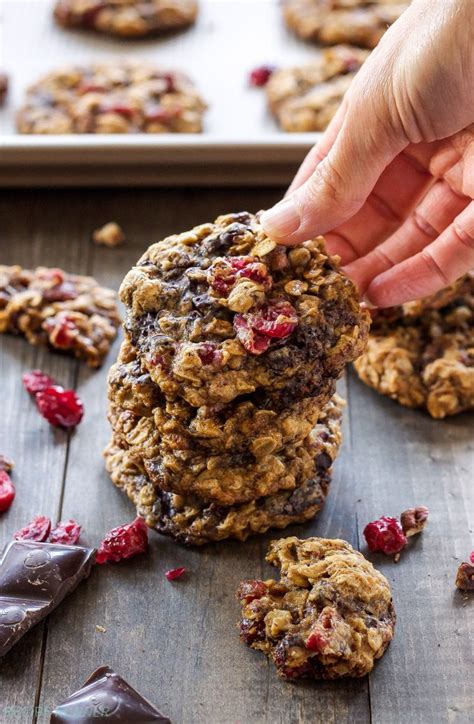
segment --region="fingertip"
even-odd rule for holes
[[[292,198],[287,197],[262,214],[260,221],[267,236],[275,241],[284,244],[291,244],[291,235],[299,229],[300,223],[300,218]]]

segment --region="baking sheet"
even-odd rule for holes
[[[199,20],[194,28],[168,37],[127,41],[82,31],[65,30],[56,26],[52,18],[53,0],[3,0],[1,7],[0,44],[0,65],[10,76],[10,90],[6,106],[0,113],[0,184],[7,185],[45,183],[75,184],[170,183],[286,183],[319,134],[282,134],[266,109],[264,90],[248,87],[248,71],[261,64],[287,65],[309,60],[318,51],[291,35],[284,27],[278,0],[201,0]],[[41,75],[64,64],[119,58],[126,56],[150,60],[161,66],[181,68],[192,76],[209,105],[203,134],[24,136],[15,133],[14,116],[24,97],[25,89]]]

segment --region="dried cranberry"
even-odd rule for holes
[[[283,339],[290,335],[297,326],[298,318],[295,309],[287,301],[279,301],[263,305],[258,311],[246,314],[237,314],[234,318],[234,327],[237,337],[248,351],[257,355],[267,350],[270,345],[271,339]]]
[[[263,581],[252,579],[241,582],[237,592],[237,597],[241,600],[248,604],[254,600],[259,599],[266,595],[268,593],[268,589],[266,585]]]
[[[33,370],[29,372],[22,374],[22,381],[25,388],[29,393],[35,395],[49,387],[57,385],[53,378],[39,370]]]
[[[50,342],[56,347],[63,349],[67,349],[72,347],[77,336],[77,327],[74,321],[70,318],[66,316],[56,317],[46,319],[43,325],[50,335]]]
[[[77,394],[72,390],[66,390],[57,385],[48,387],[40,392],[36,395],[36,403],[41,414],[51,425],[66,428],[71,428],[76,426],[82,419],[84,412],[83,404]]]
[[[56,302],[77,299],[78,293],[76,285],[69,281],[64,281],[64,282],[57,284],[42,291],[43,299],[48,302]]]
[[[251,322],[247,319],[247,315],[237,314],[234,318],[234,327],[237,337],[247,351],[258,356],[268,350],[271,343],[270,338],[259,334],[254,331],[251,326]]]
[[[262,640],[265,635],[265,624],[264,620],[257,621],[249,618],[245,618],[240,621],[239,629],[241,641],[250,646],[257,640]]]
[[[287,302],[283,301],[265,305],[259,312],[252,314],[252,327],[259,333],[269,337],[281,339],[290,335],[296,327],[298,322],[298,318],[295,309]]]
[[[51,529],[51,523],[50,519],[44,516],[37,516],[26,526],[15,533],[13,538],[16,540],[33,540],[39,542],[43,542],[47,540]]]
[[[272,287],[272,279],[268,272],[267,267],[261,262],[252,257],[237,256],[224,259],[219,259],[212,269],[209,280],[210,286],[221,296],[228,296],[232,287],[239,278],[248,278],[264,287],[267,292]]]
[[[165,107],[160,105],[151,105],[147,107],[145,115],[147,121],[154,122],[161,122],[165,123],[176,118],[182,111],[182,106],[175,104],[174,105]]]
[[[266,85],[275,70],[275,66],[269,65],[263,65],[253,69],[249,75],[249,82],[251,86],[256,87],[262,87]]]
[[[470,554],[470,561],[474,566],[474,552],[473,550]]]
[[[380,551],[388,555],[398,553],[404,548],[407,543],[407,539],[403,532],[401,525],[397,519],[384,516],[377,520],[370,522],[365,528],[363,532],[369,548],[372,552]]]
[[[96,558],[97,564],[102,564],[110,561],[117,562],[123,559],[129,558],[146,551],[148,546],[148,530],[143,518],[137,517],[133,522],[110,530],[100,544]]]
[[[114,113],[125,117],[129,119],[133,117],[136,111],[130,106],[124,103],[108,103],[103,105],[99,109],[99,113]]]
[[[311,633],[305,643],[305,647],[309,650],[319,653],[321,653],[323,649],[328,643],[326,638],[319,631],[315,631]]]
[[[16,494],[15,488],[7,472],[3,470],[0,470],[0,512],[4,512],[8,510],[13,502]]]
[[[48,540],[52,543],[68,545],[75,545],[79,539],[81,532],[81,526],[73,520],[59,522],[51,532]]]
[[[208,365],[218,361],[222,358],[222,353],[217,349],[215,345],[209,342],[206,342],[201,345],[198,350],[198,354],[201,360],[204,365]]]
[[[179,568],[169,570],[165,572],[165,575],[168,581],[172,581],[182,577],[185,572],[186,572],[186,568],[184,567],[177,567]]]

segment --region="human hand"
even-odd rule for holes
[[[284,200],[262,215],[262,223],[267,234],[282,244],[293,245],[320,234],[326,235],[328,251],[340,255],[345,272],[355,281],[366,301],[371,305],[385,307],[424,297],[449,284],[474,266],[474,17],[472,0],[416,0],[387,32],[355,78],[339,110],[319,143],[310,151],[298,172]]]

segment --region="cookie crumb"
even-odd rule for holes
[[[101,625],[97,625],[95,626],[96,632],[101,633],[106,633],[107,629],[103,626]]]
[[[3,472],[9,473],[14,468],[14,464],[13,460],[2,454],[0,454],[0,471],[5,471]]]
[[[470,563],[466,562],[462,562],[459,566],[457,572],[455,582],[457,588],[463,591],[467,591],[474,590],[474,566]]]
[[[109,222],[102,227],[94,231],[92,236],[93,240],[96,244],[106,246],[112,248],[117,246],[123,243],[125,239],[125,234],[119,225],[115,222]]]
[[[400,520],[404,534],[408,537],[416,535],[422,532],[427,522],[429,511],[425,506],[419,506],[414,508],[411,508],[401,513]]]

